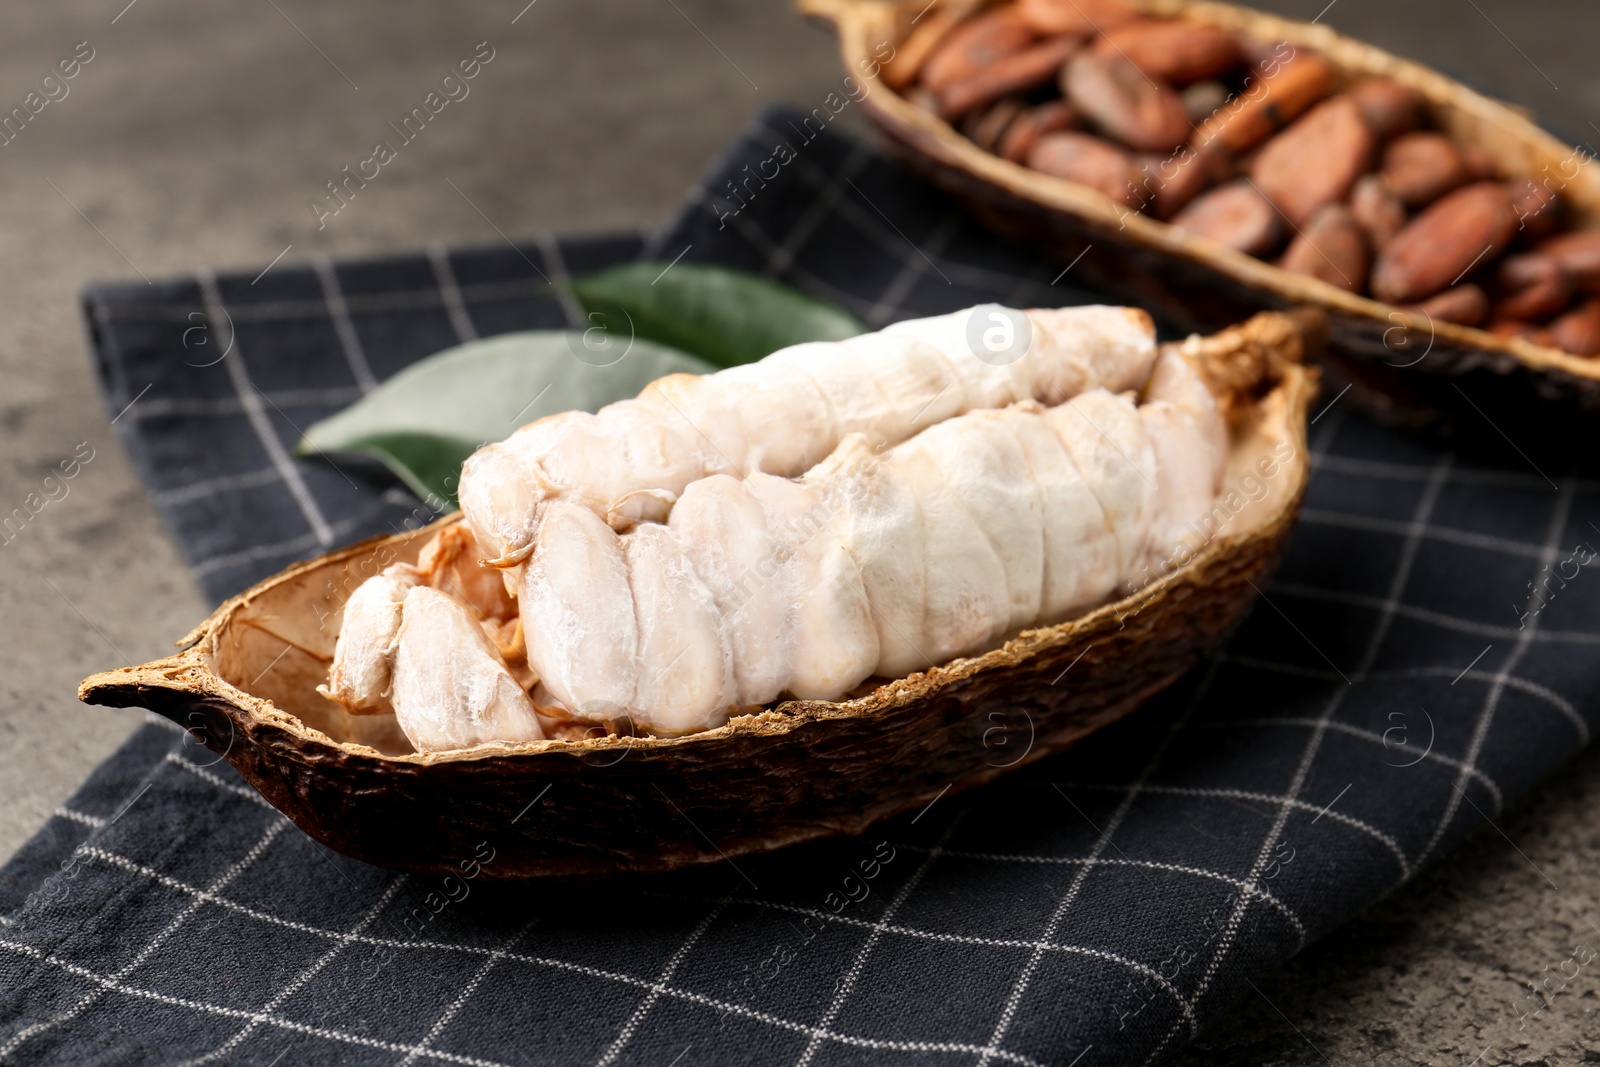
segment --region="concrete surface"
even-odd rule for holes
[[[89,41],[95,56],[0,158],[0,512],[11,510],[84,441],[95,455],[59,499],[0,549],[0,855],[11,853],[136,724],[137,714],[80,707],[74,684],[90,671],[161,655],[205,610],[117,447],[88,370],[73,296],[84,280],[266,263],[292,243],[286,262],[324,251],[336,256],[496,238],[488,221],[511,233],[647,225],[662,220],[717,149],[757,107],[774,101],[819,102],[837,80],[830,41],[774,0],[548,0],[463,3],[143,0],[66,0],[0,12],[0,102],[9,111],[76,42]],[[1560,1064],[1600,1061],[1599,981],[1577,941],[1600,947],[1600,754],[1587,755],[1415,884],[1300,958],[1181,1060],[1185,1064]],[[1334,0],[1321,15],[1328,24],[1501,90],[1575,137],[1600,139],[1600,76],[1589,56],[1600,22],[1593,0]],[[344,165],[362,158],[384,122],[410,107],[444,68],[487,39],[497,56],[464,100],[320,233],[306,202]],[[1527,984],[1578,970],[1540,1016],[1521,1021]],[[1300,19],[1318,16],[1326,0],[1278,0],[1265,6]]]

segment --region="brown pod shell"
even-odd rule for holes
[[[1430,204],[1441,196],[1467,183],[1472,177],[1456,145],[1444,135],[1431,132],[1418,132],[1401,135],[1384,147],[1380,172],[1391,192],[1407,207],[1414,209]]]
[[[1494,318],[1501,318],[1542,321],[1562,310],[1569,303],[1574,290],[1571,277],[1555,258],[1536,253],[1507,256],[1495,269],[1495,284],[1501,295],[1494,308]]]
[[[1555,346],[1576,355],[1588,357],[1600,355],[1600,298],[1590,298],[1578,307],[1554,320],[1549,327],[1550,342]]]
[[[1600,231],[1591,230],[1565,234],[1546,240],[1537,246],[1537,251],[1556,260],[1568,273],[1579,288],[1587,292],[1600,294]]]
[[[1376,144],[1354,100],[1339,95],[1318,105],[1265,144],[1251,165],[1251,175],[1259,190],[1280,209],[1294,226],[1303,226],[1320,208],[1345,199],[1355,182],[1370,166]]]
[[[1524,340],[1542,346],[1557,347],[1550,330],[1538,324],[1515,319],[1493,319],[1484,329],[1489,333],[1499,338]]]
[[[1085,36],[1104,32],[1112,27],[1140,17],[1139,12],[1116,0],[1018,0],[1015,6],[1018,15],[1040,35],[1063,34],[1075,34]]]
[[[1246,180],[1237,180],[1207,191],[1176,215],[1171,222],[1174,227],[1223,246],[1253,256],[1265,256],[1282,244],[1283,232],[1280,213]]]
[[[1414,303],[1457,283],[1469,269],[1488,263],[1513,240],[1517,225],[1508,190],[1501,183],[1483,182],[1455,191],[1429,207],[1398,234],[1379,254],[1372,270],[1372,291],[1380,299],[1395,303]]]
[[[947,1],[924,13],[907,34],[896,46],[893,56],[879,68],[879,79],[889,88],[900,91],[915,83],[926,61],[950,32],[971,14],[974,4]]]
[[[1227,103],[1222,110],[1201,125],[1194,137],[1195,145],[1210,145],[1214,140],[1239,155],[1244,154],[1329,94],[1334,85],[1334,70],[1325,58],[1301,48],[1286,60],[1269,60],[1266,68],[1258,67],[1252,71],[1249,84]]]
[[[1007,97],[994,102],[991,106],[971,112],[962,123],[962,132],[971,140],[986,151],[993,152],[1010,126],[1026,109],[1025,101],[1016,97]]]
[[[1009,6],[983,12],[956,26],[930,54],[922,65],[921,83],[937,94],[942,94],[952,85],[972,78],[1001,58],[1024,49],[1033,43],[1036,35]]]
[[[1315,278],[1351,292],[1360,292],[1365,287],[1369,258],[1365,236],[1350,210],[1342,204],[1329,204],[1318,211],[1293,239],[1278,265],[1289,272]]]
[[[1128,60],[1149,76],[1180,87],[1229,73],[1244,61],[1236,35],[1217,26],[1172,19],[1137,19],[1106,30],[1094,47],[1101,53],[1119,55]]]
[[[1390,191],[1379,175],[1365,175],[1358,180],[1352,189],[1349,202],[1352,213],[1366,236],[1369,246],[1375,252],[1382,249],[1406,224],[1408,216],[1404,207]]]
[[[1405,310],[1427,316],[1430,320],[1447,322],[1467,326],[1477,326],[1485,322],[1490,316],[1491,311],[1489,298],[1481,287],[1472,283],[1465,283],[1445,290],[1417,304],[1407,306]]]
[[[1377,77],[1360,79],[1349,86],[1346,92],[1356,104],[1373,135],[1381,142],[1421,128],[1427,120],[1427,102],[1422,93],[1391,78]]]
[[[1169,151],[1188,139],[1192,126],[1181,100],[1171,88],[1153,81],[1129,61],[1117,55],[1106,56],[1092,51],[1081,53],[1068,62],[1062,71],[1061,84],[1065,96],[1095,126],[1108,136],[1133,149],[1147,151]]]
[[[997,148],[998,154],[1011,162],[1024,165],[1039,137],[1045,134],[1078,129],[1082,124],[1082,118],[1070,104],[1063,100],[1055,100],[1040,104],[1022,113],[1007,129]]]
[[[1124,150],[1104,139],[1080,132],[1061,132],[1039,136],[1027,159],[1027,166],[1039,172],[1087,186],[1128,207],[1139,207],[1138,185],[1142,179],[1142,173],[1133,158]]]
[[[481,875],[494,879],[578,878],[679,868],[865,829],[878,820],[983,783],[1065,747],[1128,713],[1190,671],[1244,618],[1285,549],[1308,477],[1307,411],[1317,392],[1317,375],[1298,359],[1327,321],[1310,315],[1265,314],[1199,344],[1203,372],[1223,397],[1232,430],[1225,486],[1251,476],[1271,487],[1260,500],[1218,496],[1229,517],[1195,554],[1133,595],[1058,625],[1027,630],[996,649],[880,685],[853,700],[780,702],[717,729],[678,738],[608,736],[490,745],[426,756],[395,747],[317,693],[337,631],[324,623],[326,590],[353,587],[380,561],[411,561],[437,527],[369,541],[292,567],[227,601],[167,659],[95,675],[80,685],[79,697],[89,703],[145,707],[192,731],[310,837],[335,850],[379,866],[439,874],[455,872],[483,841],[494,850]],[[1006,748],[994,743],[996,722],[1014,723]],[[1053,685],[1070,664],[1074,684]]]
[[[1025,93],[1055,79],[1063,64],[1082,46],[1079,38],[1062,36],[1054,38],[1004,56],[966,78],[946,85],[938,94],[943,114],[950,119],[1014,93]]]

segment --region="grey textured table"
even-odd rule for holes
[[[73,1],[0,14],[0,97],[9,111],[60,56],[87,40],[94,58],[0,155],[0,227],[11,253],[0,260],[0,511],[10,512],[65,458],[94,450],[82,473],[22,529],[0,535],[0,656],[7,700],[0,704],[0,853],[10,853],[133,726],[136,714],[78,707],[71,695],[77,679],[96,668],[158,656],[205,611],[113,440],[88,374],[73,296],[84,280],[367,252],[529,233],[654,224],[670,210],[719,146],[765,102],[819,103],[839,77],[828,37],[800,25],[784,4],[698,0],[502,3],[310,5],[300,0],[215,6],[172,0]],[[1600,1061],[1599,981],[1574,944],[1600,945],[1600,754],[1590,754],[1421,880],[1299,959],[1180,1061],[1184,1063],[1569,1063]],[[1600,79],[1586,53],[1600,26],[1600,11],[1577,0],[1547,0],[1536,8],[1503,0],[1335,0],[1321,17],[1336,27],[1465,76],[1528,105],[1571,137],[1600,139]],[[429,90],[446,67],[487,39],[497,55],[473,89],[321,229],[307,203]],[[1530,981],[1564,989],[1539,1016],[1521,1020]],[[1261,5],[1306,19],[1324,9],[1317,1]]]

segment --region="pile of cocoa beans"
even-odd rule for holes
[[[1420,92],[1388,78],[1343,79],[1324,57],[1284,42],[1266,44],[1212,25],[1144,16],[1114,0],[1023,0],[976,10],[948,3],[925,11],[880,74],[887,85],[953,125],[981,148],[1022,166],[1091,187],[1123,206],[1280,267],[1441,320],[1521,337],[1583,356],[1600,355],[1600,231],[1565,232],[1561,180],[1506,177],[1486,153],[1429,128],[1430,107]]]

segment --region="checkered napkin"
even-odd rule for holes
[[[1499,467],[1408,442],[1346,413],[1347,401],[1322,412],[1312,430],[1316,473],[1284,568],[1242,629],[1203,669],[1147,708],[1065,754],[880,825],[861,838],[817,843],[695,871],[571,887],[397,875],[333,854],[298,833],[214,755],[154,720],[105,764],[0,876],[0,1059],[7,1063],[318,1063],[1079,1065],[1143,1063],[1174,1052],[1285,959],[1415,874],[1585,744],[1596,722],[1600,629],[1596,484],[1515,460]],[[673,224],[653,238],[553,239],[384,260],[91,289],[85,298],[96,360],[122,440],[205,590],[217,599],[300,558],[398,526],[422,506],[379,469],[288,457],[300,431],[412,361],[472,336],[582,322],[551,283],[630,258],[715,262],[753,269],[845,306],[874,326],[990,300],[1025,306],[1088,301],[1058,266],[988,236],[947,202],[865,148],[830,133],[808,138],[795,115],[776,110],[742,134]],[[719,200],[781,144],[793,150],[777,176]]]

